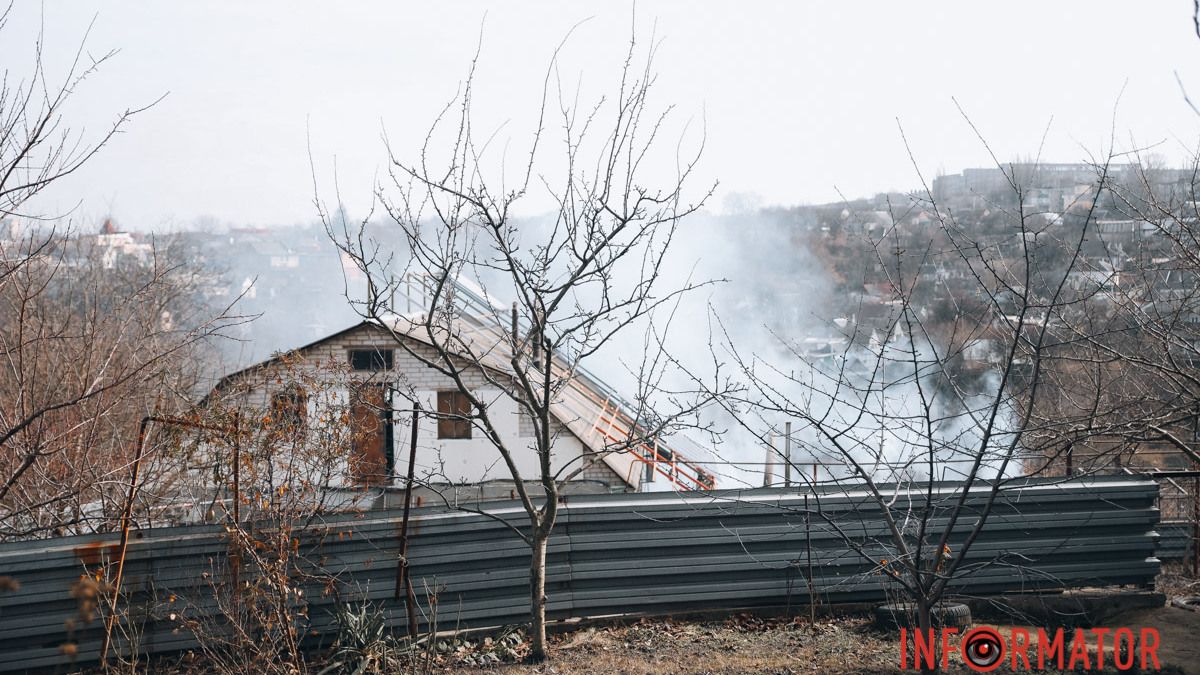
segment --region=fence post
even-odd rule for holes
[[[418,426],[420,411],[419,401],[414,400],[412,414],[412,424],[410,450],[405,487],[404,504],[401,527],[401,538],[397,573],[397,581],[394,596],[397,600],[402,586],[404,591],[409,637],[415,639],[417,635],[416,598],[409,572],[408,549],[408,536],[416,451],[418,439]]]
[[[1193,508],[1192,519],[1193,523],[1192,540],[1192,573],[1193,577],[1200,576],[1200,476],[1194,477],[1193,496]]]

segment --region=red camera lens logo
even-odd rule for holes
[[[980,672],[989,672],[996,669],[1003,660],[1004,652],[1004,643],[998,632],[990,628],[980,627],[971,630],[965,634],[961,642],[961,651],[965,662],[973,670]]]

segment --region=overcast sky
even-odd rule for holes
[[[121,53],[79,92],[67,121],[94,134],[119,112],[169,94],[82,172],[45,197],[44,208],[63,208],[81,201],[75,217],[94,221],[110,211],[128,228],[159,228],[207,218],[236,225],[290,224],[314,219],[305,126],[323,171],[336,155],[344,199],[352,211],[364,209],[384,158],[380,135],[383,127],[401,153],[410,153],[465,75],[482,25],[483,42],[476,103],[482,119],[516,144],[524,140],[550,56],[569,28],[584,19],[563,55],[561,72],[592,96],[605,92],[617,74],[630,36],[632,5],[611,2],[293,3],[30,2],[19,2],[0,40],[0,61],[12,76],[28,73],[39,17],[43,11],[50,73],[59,73],[92,19],[88,48],[94,54],[117,48]],[[988,155],[955,108],[956,98],[1003,161],[1034,154],[1049,123],[1043,160],[1077,161],[1107,149],[1115,120],[1118,147],[1149,146],[1172,161],[1181,161],[1200,139],[1200,119],[1184,102],[1174,72],[1200,101],[1200,40],[1193,30],[1190,0],[1151,2],[643,2],[636,7],[639,34],[659,36],[657,101],[708,129],[702,179],[721,181],[713,209],[720,209],[728,193],[755,193],[767,204],[814,203],[918,185],[896,125],[899,118],[920,167],[930,174],[989,164]]]

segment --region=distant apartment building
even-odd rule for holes
[[[1024,202],[1028,207],[1049,212],[1063,212],[1087,199],[1090,191],[1100,178],[1102,168],[1085,163],[1043,163],[1021,162],[1006,164],[1002,167],[968,168],[957,174],[942,175],[934,178],[932,189],[935,199],[969,205],[975,208],[985,208],[988,203],[1001,203],[1014,198],[1013,183],[1022,187]],[[1134,164],[1111,164],[1104,170],[1108,181],[1123,181],[1132,179],[1140,168]],[[1158,180],[1170,182],[1178,180],[1184,172],[1156,170],[1155,174]]]

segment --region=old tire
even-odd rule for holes
[[[1172,598],[1171,605],[1177,607],[1195,612],[1200,612],[1200,596],[1181,596]]]
[[[876,626],[889,630],[894,630],[902,627],[911,628],[916,625],[916,606],[908,603],[896,603],[876,607],[873,611]],[[955,627],[964,628],[969,626],[972,621],[970,609],[966,604],[946,602],[940,604],[930,609],[932,622],[935,627]]]

